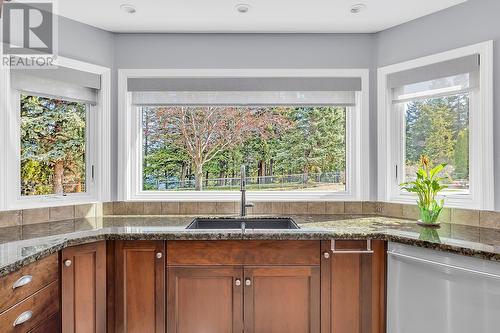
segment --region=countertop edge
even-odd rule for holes
[[[430,249],[492,261],[500,261],[500,254],[482,250],[474,249],[463,246],[437,243],[402,236],[390,235],[383,232],[361,233],[331,233],[319,231],[305,234],[300,233],[287,235],[268,233],[264,234],[254,233],[241,234],[205,233],[199,233],[195,234],[170,232],[149,234],[139,233],[130,233],[125,235],[113,233],[107,233],[64,240],[47,248],[0,268],[0,278],[18,270],[27,265],[68,247],[105,240],[213,240],[211,241],[223,240],[318,240],[316,241],[335,239],[370,239],[387,241]]]

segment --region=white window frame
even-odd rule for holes
[[[118,165],[123,166],[118,169],[118,200],[123,201],[238,201],[240,195],[238,191],[164,192],[142,190],[141,124],[137,109],[131,102],[131,95],[128,91],[127,84],[129,78],[145,78],[166,77],[170,78],[233,77],[361,77],[361,92],[356,93],[356,112],[349,112],[347,121],[349,125],[347,143],[347,167],[346,174],[348,190],[344,192],[322,191],[247,191],[248,200],[259,201],[343,201],[368,200],[370,191],[369,184],[369,69],[364,69],[118,69]]]
[[[0,91],[3,97],[0,106],[0,122],[2,129],[0,151],[0,210],[7,209],[23,209],[81,204],[110,200],[111,185],[110,154],[111,130],[110,126],[111,104],[111,88],[110,84],[111,72],[108,68],[59,56],[53,64],[77,70],[93,73],[101,76],[101,88],[98,94],[98,103],[94,106],[87,106],[87,119],[86,144],[88,148],[86,154],[87,192],[61,195],[20,196],[20,115],[19,94],[23,92],[13,89],[10,84],[10,67],[0,66]],[[88,177],[92,172],[92,165],[94,178]]]
[[[469,150],[470,182],[470,194],[444,195],[446,206],[475,209],[494,210],[494,202],[493,111],[493,41],[484,42],[416,59],[384,67],[378,68],[377,84],[378,88],[378,200],[387,202],[404,203],[415,203],[415,195],[400,190],[399,182],[396,176],[396,166],[399,165],[398,173],[402,174],[401,162],[402,164],[401,148],[404,138],[401,132],[401,116],[398,117],[392,102],[393,96],[392,89],[388,89],[388,76],[391,74],[475,54],[480,54],[479,92],[470,94],[469,126],[470,132]]]

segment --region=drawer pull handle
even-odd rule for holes
[[[34,313],[30,310],[29,310],[20,314],[16,319],[13,324],[13,327],[20,325],[26,322],[32,318],[33,314]]]
[[[30,275],[25,275],[20,278],[13,284],[12,289],[15,289],[26,285],[32,282],[33,277]]]
[[[72,265],[72,261],[68,259],[69,260],[65,260],[64,263],[64,264],[66,267],[70,267]]]
[[[241,284],[241,280],[240,279],[236,279],[235,281],[235,285],[238,286],[242,285]]]
[[[162,254],[163,253],[159,252],[157,253],[156,254],[156,258],[161,259],[162,258]]]
[[[335,240],[331,240],[331,250],[332,254],[373,254],[374,252],[371,247],[371,240],[369,239],[367,240],[366,241],[366,250],[337,250],[335,246]]]
[[[251,280],[252,279],[248,278],[245,280],[245,285],[248,286],[252,285],[251,284]]]

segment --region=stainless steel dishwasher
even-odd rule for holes
[[[500,263],[455,254],[392,243],[388,244],[388,272],[387,333],[500,333]]]

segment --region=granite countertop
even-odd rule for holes
[[[101,240],[316,240],[343,239],[379,239],[466,255],[500,262],[500,230],[452,224],[442,224],[440,229],[422,228],[413,221],[379,216],[317,215],[300,216],[291,216],[301,228],[296,230],[257,230],[247,229],[244,234],[239,230],[185,230],[186,226],[193,220],[194,216],[120,216],[80,219],[12,227],[0,228],[0,277],[40,258],[69,246]]]

